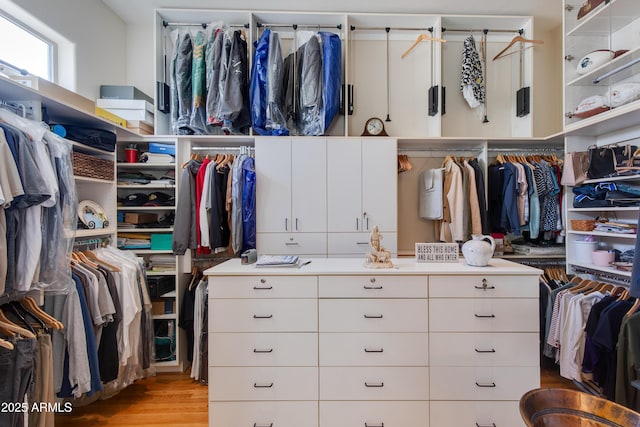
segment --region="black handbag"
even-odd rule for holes
[[[628,145],[623,146],[605,147],[593,147],[589,148],[589,168],[587,172],[588,177],[592,179],[609,177],[617,174],[617,168],[628,163],[637,148],[636,146]]]
[[[615,166],[614,152],[612,148],[608,147],[593,147],[589,149],[589,167],[587,172],[587,176],[592,179],[609,177],[616,173]]]

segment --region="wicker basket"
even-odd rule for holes
[[[91,178],[107,180],[114,180],[114,162],[111,160],[105,159],[98,157],[75,151],[73,151],[73,167],[74,175]]]
[[[580,220],[572,219],[571,222],[571,226],[573,230],[578,231],[592,231],[595,227],[596,220]]]

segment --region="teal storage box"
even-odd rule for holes
[[[151,234],[151,250],[172,250],[172,233],[164,233],[162,234]]]

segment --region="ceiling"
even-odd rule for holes
[[[207,0],[101,0],[128,24],[150,23],[153,18],[153,11],[158,8],[251,10],[260,11],[299,11],[372,13],[411,13],[469,15],[504,15],[533,16],[536,27],[544,30],[553,29],[561,25],[562,11],[562,2],[555,0],[484,0],[480,1],[464,0],[432,0],[426,1],[406,0],[335,0],[302,1],[296,0],[235,0],[226,2]]]

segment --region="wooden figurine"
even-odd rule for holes
[[[393,268],[393,264],[391,260],[391,253],[384,248],[381,244],[382,236],[377,226],[374,227],[370,235],[370,245],[371,251],[365,255],[365,267],[372,268]]]

